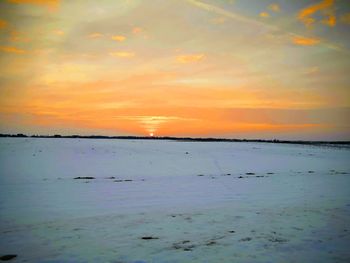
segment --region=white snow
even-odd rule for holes
[[[0,255],[17,254],[16,262],[350,262],[350,224],[350,150],[345,148],[266,143],[192,142],[148,140],[59,139],[24,138],[0,138]],[[96,178],[78,180],[73,178],[90,176]],[[143,240],[147,235],[158,239]]]

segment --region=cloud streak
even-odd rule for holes
[[[133,52],[123,51],[119,51],[115,52],[110,52],[109,54],[114,57],[127,58],[131,58],[136,56],[137,55]]]
[[[0,51],[8,53],[21,54],[27,53],[26,52],[26,51],[22,49],[19,49],[15,47],[9,46],[0,46]]]
[[[328,25],[329,26],[335,26],[336,22],[336,19],[334,10],[333,6],[334,4],[334,0],[323,0],[323,1],[317,4],[309,6],[299,11],[297,18],[302,22],[305,26],[310,27],[316,22],[316,20],[313,16],[315,13],[320,12],[323,14],[324,18],[322,21],[323,23]]]
[[[127,37],[120,35],[115,35],[111,37],[111,39],[117,41],[117,42],[121,42],[127,39],[125,38]]]
[[[316,45],[320,43],[320,39],[316,38],[312,38],[300,37],[296,36],[292,38],[292,42],[297,45],[306,46],[312,46]]]
[[[287,39],[302,38],[307,38],[307,37],[299,34],[293,33],[295,32],[286,31],[276,26],[253,19],[234,12],[228,11],[219,7],[202,2],[198,0],[183,0],[201,9],[220,15],[224,16],[228,18],[254,26],[258,28],[263,28],[269,30],[273,32],[280,32],[284,33]],[[346,49],[340,46],[329,41],[322,40],[319,44],[329,49],[341,52],[347,55],[350,55],[350,52]],[[311,21],[308,17],[318,10],[321,9],[316,4],[316,8],[314,7],[310,9],[306,8],[301,11],[301,15],[302,19],[305,19]],[[323,10],[324,6],[329,9],[333,4],[334,0],[325,0],[320,4]],[[325,2],[327,4],[321,4]]]
[[[193,54],[191,55],[181,55],[176,57],[176,61],[180,63],[191,63],[198,62],[204,59],[205,57],[205,55],[203,54]]]
[[[32,5],[43,6],[47,7],[50,11],[54,11],[59,7],[60,1],[61,0],[7,0],[7,2],[15,4],[28,4]]]
[[[2,19],[0,19],[0,29],[6,28],[8,25],[7,21],[6,21]]]

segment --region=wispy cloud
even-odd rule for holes
[[[224,16],[231,19],[258,27],[276,32],[280,32],[284,33],[287,38],[297,39],[308,38],[299,34],[284,30],[279,27],[269,24],[263,22],[263,20],[256,20],[232,11],[228,11],[219,7],[202,2],[198,0],[184,0],[187,2],[201,9],[220,15]],[[324,0],[323,2],[310,9],[306,8],[300,11],[298,15],[298,18],[306,23],[310,23],[313,24],[315,20],[311,17],[309,17],[317,11],[320,10],[319,5],[324,9],[324,6],[328,7],[332,7],[334,0]],[[347,54],[348,56],[350,53],[348,50],[340,46],[329,41],[323,41],[319,43],[330,49]]]
[[[122,35],[115,35],[111,37],[111,39],[116,41],[121,42],[127,39],[126,38],[126,37]]]
[[[61,0],[7,0],[7,2],[17,4],[29,4],[34,5],[43,6],[47,7],[50,11],[54,11],[59,7],[60,1]]]
[[[271,4],[267,7],[272,11],[275,12],[280,12],[281,9],[279,4],[275,3]]]
[[[26,43],[31,41],[31,38],[30,38],[25,35],[21,33],[16,31],[12,31],[10,34],[9,40],[12,42]]]
[[[247,17],[235,12],[225,10],[225,9],[206,3],[196,0],[184,0],[191,4],[201,9],[205,10],[209,12],[215,13],[222,16],[242,22],[260,27],[265,27],[273,29],[276,29],[276,27],[268,25],[265,24],[261,22]]]
[[[58,29],[54,30],[53,29],[53,33],[60,36],[64,35],[66,33],[62,30]]]
[[[225,23],[227,19],[224,17],[219,17],[211,19],[211,22],[214,24],[218,24],[216,25],[223,24]]]
[[[320,43],[320,39],[316,38],[309,38],[297,36],[296,36],[292,38],[293,43],[297,45],[308,46],[312,46],[316,45]]]
[[[121,51],[117,51],[119,52],[110,52],[109,54],[114,57],[129,58],[135,57],[136,54],[133,52]]]
[[[261,12],[259,15],[260,17],[265,18],[269,18],[270,17],[269,13],[265,12]]]
[[[190,55],[181,55],[176,57],[177,62],[184,63],[189,63],[198,62],[204,59],[205,57],[205,55],[203,54],[192,54]]]
[[[313,67],[311,67],[304,69],[302,73],[306,75],[311,75],[315,74],[319,72],[319,67],[315,66]]]
[[[323,0],[322,2],[307,7],[299,11],[298,16],[297,16],[299,20],[307,26],[309,27],[313,25],[316,21],[316,19],[312,16],[316,13],[320,11],[323,14],[324,18],[322,21],[323,23],[328,25],[329,26],[335,26],[336,22],[336,19],[333,4],[334,6],[334,0]]]
[[[340,17],[340,21],[343,23],[348,24],[350,24],[350,13],[346,13],[348,14],[345,14]]]
[[[135,27],[132,29],[132,33],[137,34],[141,33],[142,31],[143,33],[143,28],[139,27]]]
[[[6,21],[2,19],[0,19],[0,29],[5,28],[9,25],[8,24],[7,21]]]
[[[95,33],[91,33],[86,37],[91,38],[100,38],[104,36],[103,34],[96,32]]]
[[[26,51],[22,49],[19,49],[15,47],[7,46],[0,46],[0,51],[8,53],[22,54],[27,52]]]

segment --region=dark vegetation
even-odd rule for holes
[[[285,140],[273,139],[269,140],[261,139],[238,139],[216,138],[203,138],[181,137],[166,137],[168,136],[161,137],[139,136],[114,136],[92,135],[46,135],[27,135],[21,133],[17,134],[0,134],[0,137],[9,137],[32,138],[52,138],[56,139],[63,138],[75,139],[73,138],[84,139],[121,139],[144,140],[162,140],[185,141],[191,141],[214,142],[253,142],[276,143],[298,144],[317,145],[325,145],[323,146],[332,145],[350,145],[350,141],[315,141],[293,140]]]

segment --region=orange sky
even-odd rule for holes
[[[349,115],[350,54],[349,47],[350,7],[339,0],[310,1],[306,0],[294,1],[193,0],[145,1],[139,0],[99,1],[18,0],[0,1],[0,133],[56,134],[69,134],[144,135],[215,137],[346,140],[350,140]]]

